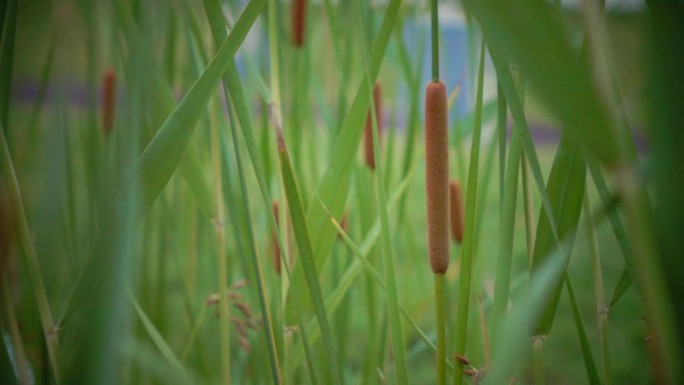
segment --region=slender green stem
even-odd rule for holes
[[[215,213],[214,224],[216,235],[216,256],[218,261],[219,297],[220,337],[223,384],[231,384],[230,362],[230,335],[229,331],[230,321],[230,317],[228,299],[228,267],[226,255],[225,222],[223,202],[222,180],[221,167],[220,142],[217,122],[211,121],[211,155],[213,172]]]
[[[22,200],[19,186],[12,159],[5,135],[5,128],[0,121],[0,152],[6,181],[14,214],[14,218],[20,240],[23,253],[26,259],[26,263],[34,294],[48,351],[51,367],[58,384],[60,380],[58,360],[58,344],[57,335],[54,331],[54,324],[48,301],[40,267],[32,239]]]
[[[484,39],[481,44],[475,115],[472,142],[466,198],[466,222],[461,260],[461,278],[459,288],[458,307],[455,337],[455,354],[465,355],[466,338],[470,295],[471,273],[475,242],[474,232],[476,221],[475,215],[477,204],[477,187],[481,133],[483,89],[485,48]],[[463,365],[456,365],[453,378],[453,385],[459,385],[463,383]]]
[[[435,302],[437,322],[437,351],[436,355],[437,363],[437,385],[446,385],[446,367],[445,330],[446,324],[445,315],[446,305],[445,301],[444,274],[434,274],[435,294]]]
[[[585,194],[584,204],[585,224],[587,230],[589,254],[591,260],[593,277],[596,306],[596,311],[599,334],[599,338],[601,349],[603,378],[604,384],[611,385],[611,380],[608,353],[607,328],[607,316],[608,308],[606,304],[603,283],[600,261],[598,251],[598,245],[596,235],[595,223],[591,215],[587,214],[591,212],[591,206],[589,194]]]
[[[432,82],[439,82],[439,32],[438,9],[438,0],[431,0],[431,32],[432,54]]]
[[[376,184],[376,197],[378,205],[381,227],[382,253],[387,285],[387,297],[388,313],[395,364],[396,384],[401,385],[409,384],[404,339],[399,314],[400,314],[392,247],[386,195],[383,174],[384,167],[380,153],[380,145],[378,127],[376,118],[377,114],[375,106],[371,101],[371,119],[373,130],[373,145],[376,162],[375,180]],[[367,45],[361,33],[362,59],[365,70],[365,79],[368,96],[372,101],[372,79],[369,72],[371,67],[368,58]],[[356,1],[359,19],[361,19],[361,8],[360,0]]]
[[[544,376],[543,353],[543,336],[537,336],[533,338],[533,362],[534,384],[537,385],[544,385]]]

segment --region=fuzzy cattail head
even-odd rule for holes
[[[114,69],[111,68],[104,72],[103,83],[102,116],[102,125],[103,133],[107,136],[111,133],[113,129],[115,110],[116,88],[116,78]]]
[[[426,163],[427,211],[429,258],[432,270],[436,274],[444,274],[448,268],[449,260],[449,197],[448,152],[447,111],[447,94],[445,86],[442,82],[430,82],[427,87],[425,105],[425,129]]]
[[[451,180],[449,184],[450,192],[450,214],[451,234],[453,239],[459,244],[461,244],[463,240],[464,227],[463,212],[463,204],[461,188],[459,182]]]
[[[274,260],[273,258],[274,269],[278,275],[281,273],[281,251],[278,242],[278,238],[277,240],[278,235],[274,232],[272,235],[273,253]],[[279,206],[278,201],[274,200],[272,203],[272,209],[275,220],[277,225],[279,222]]]
[[[292,23],[292,33],[293,43],[295,47],[300,48],[304,43],[305,30],[306,20],[306,16],[307,0],[293,0],[292,9],[291,19]]]
[[[373,136],[372,113],[371,109],[369,108],[365,125],[364,138],[364,156],[366,165],[373,171],[375,168],[375,160],[373,144]],[[382,92],[380,83],[376,83],[373,92],[373,102],[375,106],[376,118],[376,122],[378,130],[378,138],[380,143],[382,128]]]

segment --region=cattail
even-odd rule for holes
[[[272,242],[274,251],[274,258],[273,262],[274,264],[274,268],[277,274],[281,274],[281,252],[277,237],[277,233],[273,231],[272,236]],[[274,200],[272,203],[272,209],[275,220],[277,225],[279,222],[279,206],[278,201]]]
[[[103,82],[102,117],[102,126],[103,132],[107,137],[113,130],[115,107],[116,91],[116,78],[114,69],[111,68],[105,71]]]
[[[449,195],[447,111],[447,95],[445,85],[441,82],[430,82],[426,90],[425,113],[426,172],[428,240],[430,264],[434,274],[444,274],[448,268],[449,260],[449,236],[448,232],[449,220]]]
[[[375,160],[373,142],[372,112],[369,108],[365,125],[364,140],[364,148],[365,162],[368,167],[373,170],[375,169]],[[378,138],[380,143],[382,128],[382,111],[381,100],[382,93],[380,83],[376,83],[373,92],[373,100],[375,107],[376,117],[376,121],[378,132]]]
[[[450,220],[452,237],[458,244],[462,244],[463,238],[464,228],[463,215],[462,196],[460,184],[456,181],[451,180],[449,184],[450,192]]]
[[[304,41],[305,28],[306,20],[306,16],[307,0],[293,0],[293,5],[291,17],[292,25],[292,31],[293,43],[295,47],[299,48],[303,45]]]

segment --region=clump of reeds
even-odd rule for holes
[[[449,182],[450,209],[450,213],[451,235],[453,239],[457,244],[461,244],[463,240],[464,227],[463,210],[463,204],[461,187],[458,181],[453,180]]]
[[[425,133],[426,155],[427,212],[429,257],[432,270],[435,274],[444,274],[448,268],[449,260],[449,191],[448,158],[447,107],[447,94],[445,85],[441,82],[432,82],[427,85],[425,105]]]
[[[102,102],[102,129],[105,136],[107,136],[113,131],[115,109],[116,89],[116,77],[114,69],[112,68],[106,70],[103,77]]]
[[[375,160],[373,144],[373,134],[372,115],[370,107],[366,119],[364,135],[364,155],[365,163],[371,170],[375,170]],[[378,138],[380,143],[382,128],[382,105],[381,100],[382,92],[380,83],[375,83],[373,94],[373,102],[375,106],[376,118],[376,123],[378,131]]]
[[[304,43],[305,30],[306,20],[306,16],[307,0],[293,0],[291,19],[292,25],[292,35],[293,43],[295,47],[300,48]]]

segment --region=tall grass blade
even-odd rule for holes
[[[2,169],[5,176],[5,183],[8,187],[9,196],[14,215],[13,219],[20,241],[21,251],[24,257],[34,296],[37,305],[44,338],[48,351],[50,366],[57,383],[60,383],[59,349],[57,336],[54,329],[54,324],[38,259],[31,235],[12,158],[6,139],[4,124],[0,120],[0,155],[2,159]]]
[[[564,238],[577,227],[582,207],[584,193],[586,169],[583,157],[578,152],[578,148],[565,137],[562,136],[548,180],[547,189],[553,210],[553,214],[557,222],[558,236]],[[546,258],[556,245],[556,241],[547,215],[540,212],[534,249],[532,267],[534,272],[539,265]],[[548,334],[552,325],[562,286],[562,281],[558,281],[545,306],[539,323],[534,329],[534,334],[542,336]],[[567,251],[569,256],[572,251],[572,245]]]
[[[254,0],[249,3],[236,23],[229,36],[221,46],[217,53],[201,76],[197,80],[163,124],[153,139],[145,149],[138,162],[139,179],[142,191],[142,208],[149,207],[159,194],[170,178],[179,163],[191,134],[192,130],[204,109],[215,88],[247,33],[265,5],[265,0]]]
[[[315,261],[312,254],[310,237],[304,212],[286,148],[282,137],[279,132],[279,155],[281,167],[281,171],[294,232],[298,247],[300,259],[303,267],[310,296],[312,300],[326,350],[328,362],[330,366],[332,378],[328,379],[335,384],[341,384],[337,358],[331,330],[326,313]]]
[[[465,357],[467,331],[472,274],[472,267],[475,251],[475,231],[477,219],[475,217],[477,210],[478,193],[477,189],[478,185],[479,161],[482,121],[483,90],[485,53],[485,43],[482,39],[480,51],[474,124],[467,184],[466,201],[465,228],[463,245],[461,255],[461,277],[459,283],[454,353]],[[456,365],[453,377],[453,385],[459,385],[463,383],[463,365]]]

